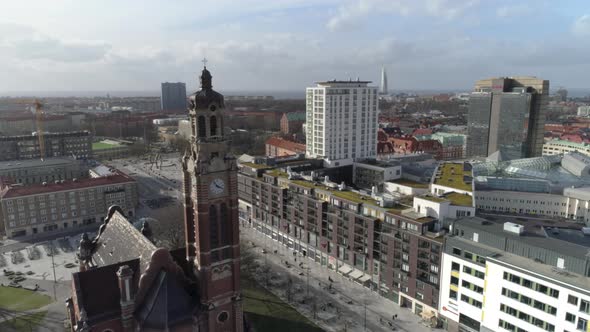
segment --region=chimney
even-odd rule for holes
[[[132,283],[133,276],[133,272],[129,266],[125,265],[121,266],[117,272],[120,294],[121,318],[121,322],[123,327],[123,331],[128,332],[134,331],[134,320],[133,316],[134,308],[134,296],[135,296]]]

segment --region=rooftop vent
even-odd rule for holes
[[[43,187],[44,186],[47,186],[47,182],[42,182]]]
[[[590,227],[584,227],[581,229],[583,234],[586,236],[590,236]]]
[[[505,222],[503,225],[503,230],[507,232],[515,234],[520,235],[524,232],[524,226],[522,225],[517,224],[509,222]]]

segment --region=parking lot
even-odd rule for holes
[[[10,275],[23,277],[19,278],[18,282],[30,284],[35,282],[35,280],[42,280],[53,281],[55,272],[55,278],[58,282],[71,280],[71,273],[78,271],[76,252],[79,242],[81,233],[73,236],[61,237],[53,240],[49,240],[32,244],[25,244],[21,243],[14,249],[16,242],[10,241],[4,242],[4,246],[0,247],[0,268],[3,272],[2,275],[8,278]],[[16,276],[8,280],[15,282]],[[88,234],[92,236],[95,234]]]

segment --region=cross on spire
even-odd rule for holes
[[[206,68],[206,63],[209,61],[205,58],[204,57],[202,61],[204,65],[204,68]]]

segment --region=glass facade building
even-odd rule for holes
[[[475,90],[470,97],[468,120],[467,156],[472,157],[480,156],[486,157],[498,151],[507,160],[529,157],[540,156],[542,151],[545,106],[547,101],[549,81],[528,77],[521,78],[499,78],[477,81]]]

